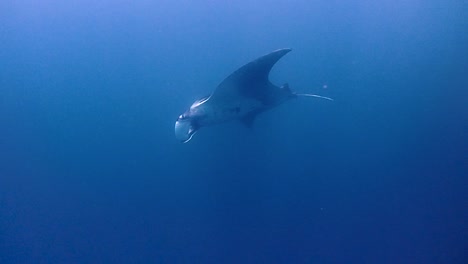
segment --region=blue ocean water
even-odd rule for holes
[[[417,0],[349,1],[208,1],[169,0],[151,1],[74,1],[5,1],[0,2],[0,263],[466,263],[468,243],[468,139],[468,4],[464,1],[421,1]],[[188,144],[181,144],[174,138],[174,121],[193,101],[212,92],[219,82],[238,67],[275,49],[288,47],[294,49],[276,64],[270,77],[277,86],[288,82],[292,90],[331,96],[335,101],[304,98],[289,102],[259,116],[251,130],[235,122],[202,129]]]

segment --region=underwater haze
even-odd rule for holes
[[[340,1],[320,0],[234,1],[144,0],[140,1],[82,0],[59,1],[3,0],[0,4],[0,263],[426,263],[468,263],[468,2],[453,0],[362,0]],[[189,143],[180,143],[174,136],[174,122],[194,101],[211,93],[225,77],[242,65],[281,47],[293,49],[274,66],[269,79],[278,86],[288,82],[293,91],[332,97],[334,102],[313,98],[297,98],[258,116],[251,129],[236,121],[201,129]]]

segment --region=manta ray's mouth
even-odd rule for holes
[[[180,141],[184,143],[188,142],[193,136],[195,134],[196,130],[192,124],[193,123],[189,120],[177,120],[175,124],[175,132],[176,138]]]

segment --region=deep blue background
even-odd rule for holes
[[[372,0],[348,1],[109,1],[6,1],[0,2],[0,263],[467,263],[468,179],[468,7],[466,1]],[[292,90],[332,96],[335,102],[301,97],[260,116],[251,131],[235,122],[201,130],[189,144],[181,144],[174,139],[173,122],[194,100],[211,92],[222,79],[239,66],[273,50],[288,47],[294,49],[274,67],[270,78],[278,85],[288,81]]]

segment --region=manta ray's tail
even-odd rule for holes
[[[335,101],[331,98],[327,97],[313,94],[297,93],[294,92],[290,89],[288,84],[286,82],[285,84],[281,86],[281,89],[287,90],[289,94],[293,97],[300,97],[298,96],[307,97],[313,97],[320,98],[332,101]]]
[[[328,97],[312,94],[295,93],[294,93],[294,95],[298,96],[309,97],[313,97],[320,98],[332,101],[334,101],[333,99]]]

